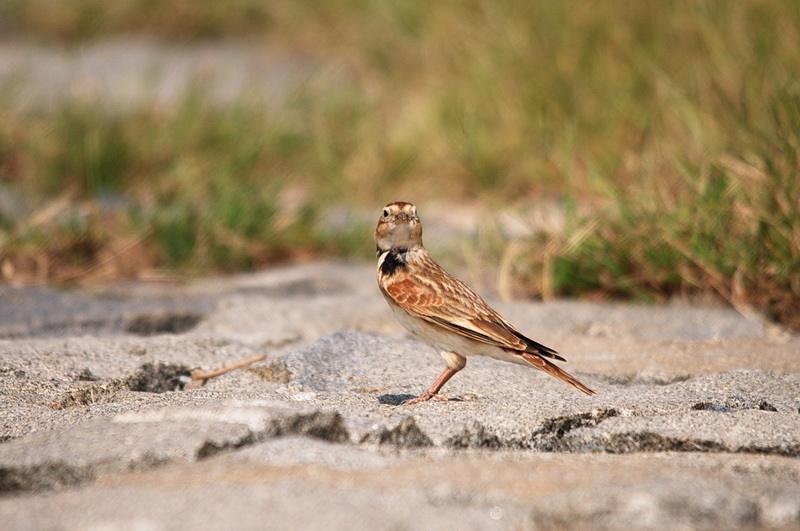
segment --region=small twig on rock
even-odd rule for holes
[[[187,384],[184,388],[189,389],[197,388],[205,384],[207,380],[224,374],[234,370],[246,367],[252,364],[266,359],[266,355],[255,355],[222,367],[208,371],[196,370],[192,371],[191,376],[192,381]]]

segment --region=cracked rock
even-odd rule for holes
[[[367,442],[376,443],[380,445],[389,445],[400,448],[413,448],[428,447],[433,445],[431,440],[417,425],[413,417],[408,416],[404,418],[396,425],[390,428],[383,426],[369,433],[363,437],[361,442]]]
[[[350,264],[314,264],[176,286],[131,284],[88,292],[0,288],[0,300],[14,299],[14,305],[0,304],[0,520],[9,529],[62,528],[259,529],[266,525],[309,529],[500,528],[792,528],[800,525],[800,370],[800,337],[768,335],[761,322],[724,309],[569,302],[498,304],[504,315],[533,337],[561,351],[570,362],[563,366],[598,391],[591,398],[528,367],[474,357],[443,391],[469,400],[403,404],[429,386],[444,366],[438,353],[403,334],[374,288],[374,270]],[[227,373],[199,388],[175,392],[190,368],[212,369],[258,354],[268,357],[263,364]],[[167,317],[139,323],[138,330],[124,331],[139,315]],[[203,317],[188,330],[176,316],[191,314]]]
[[[513,448],[517,446],[518,442],[506,441],[502,441],[492,430],[477,422],[473,422],[464,427],[463,431],[452,436],[445,442],[446,446],[454,448],[481,448],[488,449]]]
[[[634,417],[618,417],[607,420],[595,428],[584,428],[571,432],[557,443],[561,451],[601,451],[613,453],[625,453],[645,451],[716,452],[769,454],[793,457],[800,457],[800,442],[797,435],[800,431],[800,418],[795,414],[756,410],[742,410],[723,415],[708,411],[690,411],[676,416]]]
[[[348,441],[348,435],[338,414],[278,406],[250,405],[243,404],[197,409],[166,409],[120,415],[109,420],[88,422],[69,429],[34,433],[0,445],[0,492],[70,486],[93,478],[100,474],[131,469],[144,469],[170,462],[189,462],[229,450],[240,448],[268,438],[284,435],[300,435],[336,442]]]

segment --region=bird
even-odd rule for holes
[[[432,385],[419,396],[406,400],[402,404],[415,404],[433,399],[448,400],[438,392],[454,375],[465,367],[469,356],[479,355],[536,368],[590,395],[595,392],[551,361],[566,361],[558,352],[523,335],[465,283],[450,274],[434,261],[424,246],[422,239],[422,225],[414,204],[402,200],[387,204],[383,209],[375,230],[378,286],[395,317],[412,335],[438,350],[445,362],[446,367]]]

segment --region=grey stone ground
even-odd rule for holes
[[[181,529],[192,528],[425,529],[614,528],[799,528],[800,518],[800,338],[729,310],[675,305],[656,307],[568,302],[497,304],[512,322],[565,355],[568,368],[599,392],[591,398],[526,367],[475,358],[444,389],[453,399],[403,407],[397,403],[427,387],[443,366],[439,356],[406,336],[392,320],[376,290],[371,268],[344,264],[315,264],[232,278],[199,281],[183,286],[129,285],[84,292],[0,288],[0,488],[0,520],[7,529]],[[189,369],[209,369],[255,354],[267,354],[267,361],[215,378],[201,389],[179,390]]]

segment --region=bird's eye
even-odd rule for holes
[[[389,216],[389,211],[388,209],[384,209],[383,212],[383,216],[384,218],[388,218]]]

